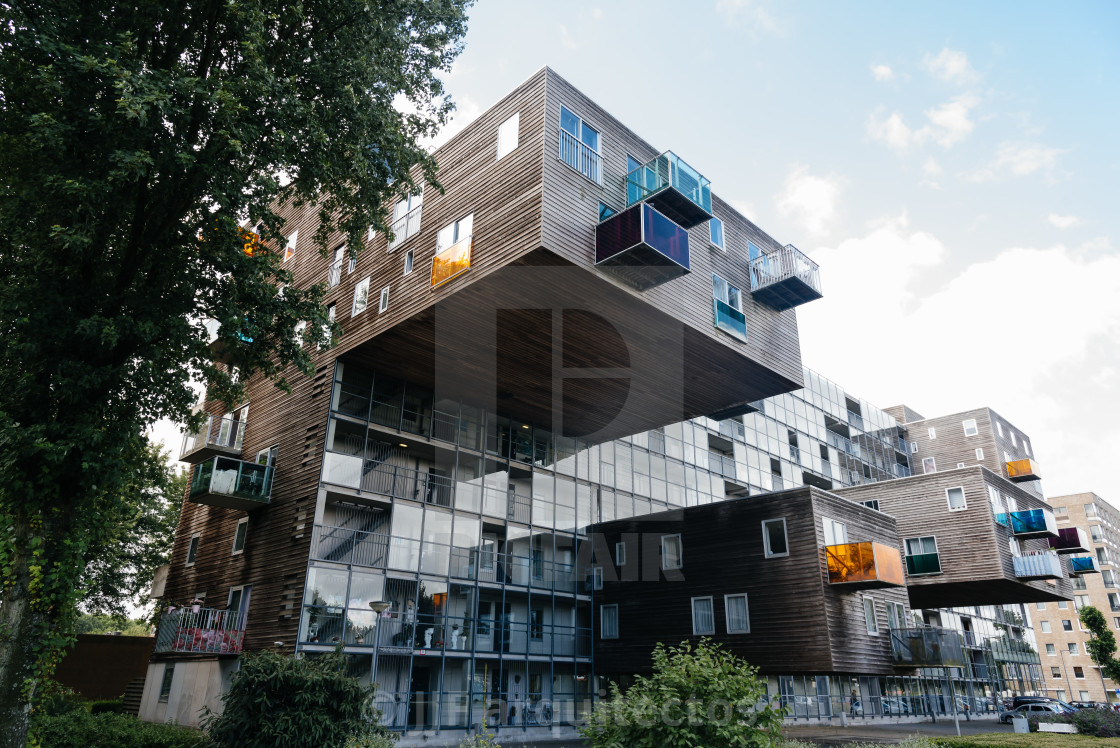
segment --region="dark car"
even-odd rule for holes
[[[1101,702],[1087,701],[1075,701],[1070,704],[1075,708],[1081,710],[1095,709],[1102,710],[1109,710],[1110,706]]]
[[[1052,716],[1070,714],[1074,709],[1055,700],[1029,702],[1002,713],[999,717],[999,721],[1006,724],[1011,722],[1012,718],[1019,716],[1025,717],[1036,716]]]
[[[1038,696],[1015,696],[1012,702],[1008,709],[1013,709],[1028,703],[1057,703],[1072,709],[1073,707],[1068,703],[1052,697]]]

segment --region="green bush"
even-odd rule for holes
[[[30,746],[38,744],[42,748],[201,748],[206,745],[206,738],[199,731],[174,725],[146,723],[131,715],[111,713],[92,714],[81,708],[57,715],[43,714],[33,714]]]
[[[123,713],[124,709],[124,705],[122,699],[108,699],[104,700],[97,700],[89,702],[87,706],[91,714],[110,713]]]
[[[1056,715],[1052,717],[1032,717],[1028,719],[1031,731],[1037,731],[1039,722],[1074,724],[1080,733],[1099,738],[1120,738],[1120,714],[1100,709],[1083,709],[1068,715]]]
[[[934,744],[946,748],[1120,748],[1120,739],[1108,738],[1097,738],[1085,735],[1042,733],[1019,734],[1013,733],[987,733],[962,737],[939,737],[933,739]]]
[[[354,748],[377,748],[391,744],[396,738],[376,723],[379,715],[372,704],[373,687],[363,685],[346,673],[346,661],[340,650],[318,656],[296,658],[271,651],[243,654],[240,669],[233,675],[230,687],[222,697],[223,711],[219,716],[206,711],[203,723],[213,743],[222,748],[320,748],[350,745]]]
[[[45,680],[36,690],[32,705],[32,715],[39,715],[56,716],[83,709],[83,703],[77,692],[52,680]]]
[[[458,748],[501,748],[494,735],[488,729],[485,719],[481,722],[481,728],[477,733],[463,738],[460,742]]]

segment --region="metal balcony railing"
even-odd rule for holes
[[[791,308],[822,297],[818,265],[792,245],[786,246],[768,254],[764,254],[750,261],[749,266],[752,294],[759,300],[779,310]]]
[[[240,454],[247,420],[239,416],[235,420],[233,414],[227,414],[219,417],[209,416],[200,431],[184,435],[180,456],[180,460],[195,463],[202,461],[217,454]]]
[[[166,653],[239,654],[242,649],[245,626],[244,616],[237,611],[199,607],[197,610],[188,608],[170,610],[161,617],[156,637],[155,652]]]
[[[1013,557],[1014,573],[1019,579],[1059,579],[1064,577],[1060,557],[1054,551],[1038,551]]]
[[[215,457],[196,466],[189,493],[190,501],[197,503],[249,511],[269,504],[273,470],[271,466],[227,457]]]
[[[393,221],[390,227],[393,237],[388,243],[388,251],[392,250],[420,231],[423,203]]]
[[[583,143],[570,133],[565,130],[561,129],[559,135],[559,159],[597,184],[602,184],[601,158],[598,152]]]
[[[333,287],[339,285],[344,260],[340,259],[332,262],[328,269],[327,277],[328,287]]]

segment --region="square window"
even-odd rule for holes
[[[1078,655],[1078,646],[1077,642],[1069,642],[1067,645],[1068,652],[1073,655]]]
[[[408,275],[413,271],[414,263],[414,249],[409,249],[404,256],[404,266],[403,275]]]
[[[965,463],[961,462],[959,463],[957,463],[957,468],[963,468],[965,467]]]
[[[726,249],[725,245],[724,230],[723,222],[719,219],[713,217],[709,222],[709,230],[710,242],[722,250]]]
[[[195,533],[190,536],[185,565],[190,566],[195,564],[200,541],[200,533]]]
[[[1068,603],[1068,601],[1062,600],[1063,601],[1058,601],[1057,606],[1058,608],[1063,610],[1067,609]]]
[[[1036,610],[1043,611],[1047,610],[1046,609],[1046,604],[1041,602],[1037,602],[1039,603],[1036,603]]]
[[[353,317],[364,311],[368,304],[370,277],[366,277],[355,286],[353,299],[351,316]]]
[[[1048,643],[1044,646],[1046,647],[1046,652],[1048,656],[1057,656],[1055,645],[1052,643]]]
[[[965,436],[974,436],[978,434],[977,419],[967,419],[962,422]]]
[[[725,606],[727,633],[750,633],[748,599],[746,594],[725,595]]]
[[[518,144],[519,118],[519,113],[516,113],[499,126],[498,131],[497,154],[497,161],[517,148]]]
[[[378,311],[379,314],[384,312],[388,309],[390,288],[391,287],[387,286],[381,290]]]
[[[768,558],[781,557],[789,555],[785,517],[779,519],[767,520],[762,522],[762,530],[764,545],[764,556]]]
[[[1051,673],[1053,678],[1061,678],[1061,673],[1060,668],[1052,665]]]
[[[619,542],[615,544],[615,559],[616,565],[621,567],[626,565],[626,544],[623,542]]]
[[[827,546],[839,545],[847,543],[846,525],[826,517],[822,517],[822,523],[824,532],[825,544]]]
[[[601,626],[600,635],[602,639],[619,639],[619,628],[618,605],[614,604],[612,605],[602,605],[600,608],[600,622]]]
[[[662,569],[666,570],[673,569],[680,569],[683,563],[681,537],[679,534],[662,536],[661,541],[661,553]]]
[[[692,599],[692,609],[693,635],[710,635],[715,633],[713,602],[713,597],[697,597]]]
[[[967,505],[963,487],[957,487],[946,489],[949,511],[957,511],[966,509]]]
[[[1079,666],[1075,666],[1073,669],[1074,673],[1074,677],[1078,679],[1083,679],[1085,676],[1083,667]]]
[[[867,633],[873,635],[878,635],[879,633],[874,601],[870,596],[863,597],[863,603],[865,619],[865,624]]]
[[[1040,628],[1043,633],[1050,633],[1051,629],[1050,622],[1048,621],[1040,621]]]
[[[235,555],[242,553],[246,542],[248,518],[244,517],[239,520],[236,526],[233,544],[232,554]]]

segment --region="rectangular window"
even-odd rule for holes
[[[946,489],[949,510],[956,511],[966,509],[967,507],[963,486]]]
[[[324,344],[319,344],[317,348],[321,349],[324,347],[330,347],[332,340],[331,325],[336,319],[336,303],[332,303],[327,306],[327,316],[328,322],[323,326],[322,333],[327,342]]]
[[[1049,643],[1045,645],[1046,649],[1047,656],[1057,656],[1055,645],[1053,643]]]
[[[997,421],[996,424],[998,433],[1001,438],[1004,437],[1004,433],[1003,428],[1001,423]]]
[[[1096,549],[1096,554],[1098,562],[1098,565],[1102,566],[1110,563],[1107,551],[1107,548],[1101,547]]]
[[[1059,516],[1068,516],[1068,508],[1065,506],[1060,506],[1055,508],[1055,514]]]
[[[1120,617],[1114,617],[1114,627],[1118,629],[1120,629]]]
[[[936,536],[924,536],[905,539],[904,544],[907,556],[914,556],[930,554],[937,554]]]
[[[747,594],[736,594],[734,595],[725,595],[725,608],[727,633],[750,633],[748,598]]]
[[[1084,505],[1084,510],[1086,517],[1095,518],[1096,514],[1095,504],[1090,503]]]
[[[932,440],[936,439],[936,429],[933,427],[928,427],[928,439]]]
[[[518,144],[519,124],[519,113],[516,113],[500,125],[498,129],[497,150],[497,161],[517,148]]]
[[[597,591],[603,589],[603,571],[602,567],[594,567],[592,575],[592,588]]]
[[[600,637],[603,639],[619,639],[619,625],[618,604],[612,605],[602,605],[600,608],[600,622],[601,626]]]
[[[160,702],[167,702],[171,691],[174,676],[175,662],[166,663],[163,673],[158,700]]]
[[[1061,678],[1061,672],[1059,667],[1052,667],[1051,672],[1053,678]]]
[[[717,328],[729,333],[745,342],[747,338],[746,319],[742,311],[742,293],[739,288],[729,283],[717,275],[713,274],[714,323]]]
[[[296,246],[298,238],[298,229],[288,236],[283,259],[285,263],[294,256]]]
[[[1084,679],[1085,676],[1083,667],[1079,666],[1074,666],[1073,670],[1075,678],[1080,679]]]
[[[403,197],[394,204],[392,220],[390,227],[392,238],[387,245],[387,251],[391,252],[398,246],[411,237],[419,233],[421,227],[423,200],[423,189],[416,194]]]
[[[962,463],[957,463],[957,468],[963,468],[965,467],[965,463],[961,462]]]
[[[1069,619],[1062,619],[1062,625],[1063,631],[1072,631],[1072,621]]]
[[[878,635],[879,632],[875,608],[874,599],[868,595],[863,598],[863,603],[865,619],[865,624],[867,633],[873,635]]]
[[[879,502],[876,498],[876,500],[868,500],[860,502],[862,505],[877,511],[879,510]]]
[[[196,560],[200,539],[200,533],[195,533],[190,536],[185,566],[193,566]]]
[[[764,544],[764,557],[769,558],[789,556],[785,518],[767,520],[762,522],[762,532]]]
[[[356,316],[367,308],[370,282],[370,277],[366,277],[355,286],[353,299],[351,317]]]
[[[615,544],[615,559],[616,565],[621,567],[626,565],[626,544],[623,542],[619,542]]]
[[[1041,631],[1044,633],[1051,633],[1051,627],[1049,621],[1041,621],[1040,624]]]
[[[903,603],[893,602],[887,602],[888,621],[889,627],[893,629],[898,629],[903,627],[906,621],[905,612],[905,607]]]
[[[1064,600],[1062,600],[1057,602],[1058,609],[1065,610],[1068,606],[1068,602]]]
[[[238,522],[235,529],[235,534],[233,544],[232,555],[236,555],[243,552],[246,540],[248,517],[243,517]]]
[[[559,159],[595,183],[601,184],[601,164],[599,152],[600,138],[599,132],[565,107],[561,106],[560,112]]]
[[[975,451],[975,456],[978,461],[982,461],[984,458],[984,452],[982,448],[977,448]]]
[[[1116,612],[1120,612],[1120,596],[1116,593],[1108,593],[1108,600],[1110,607],[1111,611]]]
[[[531,640],[539,641],[543,640],[543,632],[544,610],[541,608],[534,608],[529,611],[529,634]]]
[[[1103,537],[1100,525],[1090,525],[1090,532],[1092,541],[1098,543],[1103,542]]]
[[[1017,447],[1018,445],[1016,436],[1015,432],[1011,431],[1010,432],[1010,436],[1013,447]]]
[[[403,275],[408,275],[413,271],[414,265],[414,249],[409,249],[404,256],[404,262]]]
[[[974,436],[978,434],[977,419],[967,419],[962,422],[965,436]]]
[[[298,346],[302,347],[304,343],[304,336],[307,325],[307,321],[299,321],[294,328],[293,343]]]
[[[936,472],[935,460],[934,457],[927,457],[922,459],[922,468],[924,474],[931,474]]]
[[[709,222],[709,230],[710,242],[722,250],[725,250],[724,229],[723,224],[721,220],[713,217]]]
[[[1025,437],[1023,440],[1023,446],[1024,450],[1028,457],[1032,456],[1031,453],[1030,446],[1028,441]]]
[[[662,569],[680,569],[683,563],[681,538],[680,534],[662,536],[661,541],[661,553]]]
[[[1067,645],[1067,650],[1069,654],[1074,655],[1078,655],[1078,646],[1077,642],[1069,642]]]
[[[378,311],[379,315],[387,310],[389,303],[390,286],[387,286],[381,290],[380,295]]]
[[[1036,604],[1036,610],[1043,611],[1047,610],[1046,609],[1046,604],[1041,602],[1037,603]]]
[[[916,454],[918,451],[918,443],[916,442],[910,442],[910,450],[911,454]]]
[[[710,635],[715,633],[713,602],[713,597],[696,597],[692,599],[692,611],[693,635]]]
[[[336,286],[340,283],[342,266],[345,260],[345,249],[346,245],[342,244],[334,250],[332,261],[328,269],[328,287],[332,287]]]
[[[826,546],[838,545],[847,543],[846,525],[826,517],[822,517],[822,521]]]
[[[713,296],[737,311],[742,311],[742,293],[740,289],[724,280],[717,275],[713,275]]]

